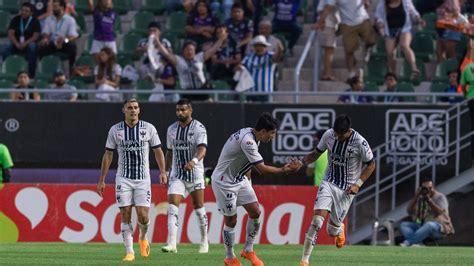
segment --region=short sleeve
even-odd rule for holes
[[[112,151],[116,150],[117,145],[115,139],[113,127],[109,130],[106,144],[106,150]]]
[[[442,194],[438,194],[438,197],[434,198],[434,201],[441,209],[448,210],[449,205],[446,197]]]
[[[15,30],[15,31],[19,28],[18,26],[19,22],[18,21],[20,20],[16,19],[19,17],[14,17],[10,22],[8,28],[8,30]]]
[[[195,141],[197,146],[206,146],[207,148],[207,132],[203,124],[199,124],[197,127],[197,133]]]
[[[244,138],[243,138],[240,144],[242,150],[245,155],[251,164],[257,164],[263,162],[263,158],[259,152],[258,151],[258,146],[254,139],[249,138],[251,137],[246,137]]]
[[[0,143],[0,164],[2,168],[7,169],[11,168],[14,165],[9,151],[7,147],[5,145],[1,145]]]
[[[74,18],[70,17],[70,19],[68,25],[68,29],[67,36],[78,37],[79,35],[77,31],[77,26],[76,22]]]
[[[327,149],[331,133],[331,130],[327,130],[323,135],[321,138],[321,139],[316,148],[316,150],[320,153],[324,153]]]
[[[153,126],[151,126],[150,131],[150,138],[149,143],[151,148],[153,149],[161,147],[161,142],[159,136],[155,127]]]
[[[373,160],[373,154],[371,149],[368,143],[365,139],[362,139],[360,142],[360,156],[363,163],[367,163]]]
[[[117,76],[121,76],[122,74],[122,69],[120,65],[119,64],[115,64],[113,68],[114,75]]]
[[[94,76],[97,76],[98,74],[98,67],[97,64],[94,68],[93,72]]]
[[[199,62],[203,62],[205,61],[204,58],[204,52],[201,52],[197,54],[195,58],[195,60]]]
[[[44,24],[42,31],[43,34],[50,34],[52,33],[51,26],[52,22],[53,24],[52,17],[50,16],[45,19]]]
[[[171,131],[171,127],[169,127],[167,131],[166,146],[167,150],[171,150],[173,149],[172,145],[172,141],[171,138],[172,140]]]

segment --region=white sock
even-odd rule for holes
[[[141,224],[139,221],[138,224],[140,233],[139,238],[141,240],[147,240],[147,237],[148,227],[150,223],[148,220],[148,223],[144,224]]]
[[[208,220],[206,212],[204,207],[202,207],[198,209],[195,209],[195,212],[197,216],[200,223],[201,242],[202,243],[207,243],[208,241],[207,233],[208,229]]]
[[[176,246],[177,242],[177,233],[179,224],[178,215],[178,211],[179,211],[178,207],[172,204],[169,204],[168,207],[168,245],[172,246]]]
[[[133,229],[132,224],[121,223],[121,229],[123,241],[126,249],[127,254],[132,253],[134,253],[133,246]]]
[[[226,258],[232,259],[230,258],[235,258],[234,250],[235,234],[234,228],[229,227],[225,225],[224,224],[223,232],[223,236],[224,244],[226,252]]]
[[[308,263],[313,249],[316,244],[318,231],[320,230],[324,221],[324,218],[320,216],[313,216],[313,218],[312,222],[309,227],[305,236],[303,253],[302,256],[301,261]]]
[[[249,252],[253,251],[253,246],[255,239],[255,238],[258,234],[260,227],[260,223],[258,218],[256,219],[251,219],[249,218],[247,222],[246,230],[247,234],[246,239],[246,243],[244,247],[245,252]]]

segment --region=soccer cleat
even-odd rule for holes
[[[335,242],[337,248],[342,248],[345,244],[346,239],[345,236],[345,226],[342,222],[341,227],[341,233],[340,235],[336,237]]]
[[[139,244],[140,248],[141,256],[146,258],[147,257],[149,256],[150,252],[150,246],[147,240],[146,239],[144,240],[139,240]]]
[[[130,262],[135,260],[135,258],[134,253],[129,253],[121,260]]]
[[[309,266],[309,263],[307,263],[303,261],[301,261],[300,264],[300,266]]]
[[[253,266],[263,266],[264,264],[257,256],[255,252],[256,251],[246,252],[243,249],[240,254],[241,256],[242,257],[250,261],[252,265]]]
[[[241,262],[236,258],[230,258],[232,259],[225,258],[224,261],[224,265],[227,266],[242,266]]]
[[[208,242],[203,242],[205,243],[201,243],[199,249],[199,251],[197,252],[202,253],[208,253],[209,249],[209,245]]]
[[[161,248],[162,252],[167,253],[177,253],[177,249],[176,246],[175,246],[168,245]]]

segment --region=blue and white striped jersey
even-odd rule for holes
[[[251,74],[253,76],[255,84],[253,91],[260,92],[273,92],[274,88],[275,73],[277,64],[272,62],[273,54],[272,52],[266,52],[263,56],[258,56],[254,53],[247,55],[243,60],[243,64]]]
[[[153,149],[161,147],[161,142],[155,127],[150,123],[140,120],[134,127],[130,127],[123,121],[118,123],[110,128],[106,144],[106,150],[117,150],[118,156],[118,167],[116,176],[126,178],[137,180],[150,178],[149,165],[149,153],[150,147]]]
[[[196,156],[198,147],[201,146],[207,146],[207,132],[203,124],[194,119],[185,127],[181,127],[178,121],[169,126],[167,132],[167,149],[171,151],[173,155],[171,172],[170,173],[170,178],[177,178],[185,181],[190,182],[204,178],[204,169],[203,160],[200,160],[194,167],[193,171],[185,171],[184,166]]]
[[[325,180],[334,184],[344,190],[350,185],[355,183],[359,178],[361,174],[363,165],[368,163],[373,160],[373,154],[369,145],[363,136],[353,129],[350,137],[343,142],[339,142],[333,129],[330,129],[325,132],[316,148],[320,152],[329,151],[328,156],[328,166],[324,178]]]
[[[244,128],[231,135],[223,147],[216,167],[212,175],[212,179],[218,181],[228,183],[238,183],[242,181],[246,172],[251,169],[252,166],[263,162],[263,159],[258,150],[259,143],[256,138],[251,128]]]

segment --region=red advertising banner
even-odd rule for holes
[[[96,194],[94,185],[49,184],[6,184],[0,190],[0,242],[100,242],[122,243],[119,210],[115,203],[114,186],[108,184],[103,198]],[[256,239],[256,243],[269,244],[303,244],[305,232],[311,222],[316,189],[308,186],[254,186],[262,210],[260,235]],[[154,242],[166,242],[167,232],[167,211],[166,188],[158,185],[152,185],[152,204],[150,210],[150,217],[149,238]],[[200,237],[197,218],[193,210],[191,200],[189,196],[179,207],[179,223],[178,240],[182,243],[199,243]],[[205,206],[209,220],[209,243],[222,243],[223,216],[218,213],[214,196],[211,187],[207,187],[205,193]],[[247,217],[244,208],[239,208],[236,230],[236,242],[244,243]],[[327,236],[324,226],[318,237],[318,244],[334,244],[334,239]],[[136,224],[136,214],[132,218],[135,230],[135,240],[138,235],[138,228]]]

